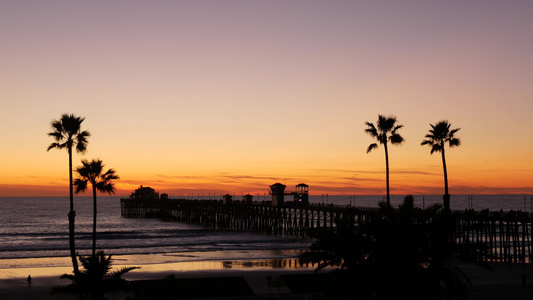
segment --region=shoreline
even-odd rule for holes
[[[124,278],[129,280],[129,277],[143,278],[140,276],[131,275],[134,273],[141,273],[149,277],[153,273],[174,273],[199,272],[236,271],[255,271],[275,269],[293,270],[308,269],[313,269],[313,267],[300,266],[297,258],[276,258],[254,259],[237,259],[203,260],[168,262],[153,262],[138,260],[134,263],[127,263],[131,260],[127,256],[123,256],[117,259],[114,256],[113,270],[122,268],[135,266],[140,268],[125,275]],[[6,268],[0,269],[0,280],[24,279],[24,283],[29,274],[32,278],[51,277],[55,277],[59,278],[60,275],[72,273],[72,266],[46,266],[44,267],[28,267]],[[71,258],[63,257],[59,258],[69,262]],[[144,258],[149,259],[150,255],[145,255]]]
[[[281,269],[259,270],[204,270],[166,273],[168,272],[142,272],[139,270],[135,270],[123,277],[129,281],[151,281],[155,282],[163,280],[166,276],[171,275],[177,279],[194,279],[215,278],[242,277],[253,291],[255,295],[252,299],[260,299],[269,296],[277,295],[280,293],[291,293],[286,287],[277,288],[269,286],[269,278],[275,279],[282,275],[293,274],[309,274],[314,272],[314,267],[307,270],[293,270]],[[33,278],[31,286],[27,285],[26,278],[11,279],[7,280],[0,280],[0,299],[5,300],[31,300],[35,299],[46,300],[78,300],[78,295],[62,294],[50,295],[51,288],[68,285],[69,281],[58,277],[50,276]],[[106,294],[106,299],[111,300],[123,300],[132,293],[122,292],[113,292]]]
[[[266,260],[202,261],[136,265],[142,268],[131,271],[122,277],[129,281],[154,281],[163,280],[167,275],[179,279],[186,278],[243,277],[256,295],[265,295],[278,293],[278,289],[269,286],[267,278],[276,278],[284,274],[302,274],[315,272],[315,267],[302,267],[294,264],[294,259],[285,260]],[[62,294],[50,295],[51,288],[68,285],[70,281],[59,277],[65,273],[72,273],[72,267],[48,267],[46,268],[25,268],[0,270],[3,278],[0,278],[0,299],[5,300],[15,299],[26,300],[40,299],[47,300],[73,300],[78,299],[77,295]],[[106,298],[110,300],[124,300],[128,293],[122,292],[108,294]],[[113,265],[113,270],[128,266],[119,263]],[[32,276],[32,284],[28,286],[27,279],[28,274]],[[288,292],[285,287],[281,292]],[[4,276],[7,272],[11,276]]]
[[[256,250],[247,255],[241,251],[218,251],[196,252],[162,253],[118,255],[113,255],[113,269],[134,266],[140,266],[142,271],[150,272],[167,271],[175,270],[180,272],[191,271],[245,269],[295,268],[297,263],[297,257],[303,250],[287,249],[289,250]],[[30,275],[36,277],[51,276],[72,273],[71,259],[67,256],[57,257],[25,258],[21,259],[0,259],[0,280],[26,277]]]
[[[274,280],[281,275],[296,274],[311,274],[315,272],[315,267],[296,267],[292,266],[264,267],[213,269],[208,268],[191,270],[179,269],[171,269],[180,263],[174,264],[162,264],[142,265],[141,269],[132,271],[123,277],[129,281],[147,280],[152,281],[163,280],[166,276],[171,275],[177,279],[187,278],[192,279],[224,277],[243,277],[257,297],[275,296],[279,293],[291,293],[286,287],[273,287],[268,285],[268,277]],[[490,263],[492,270],[468,263],[458,263],[459,267],[469,278],[474,288],[471,294],[474,299],[531,299],[533,295],[533,265],[511,265],[500,263]],[[60,294],[51,296],[49,292],[53,287],[67,285],[70,281],[58,278],[60,274],[56,276],[33,276],[32,286],[27,285],[26,276],[0,280],[0,299],[17,299],[26,300],[37,299],[64,300],[77,299],[77,295]],[[124,300],[127,296],[127,292],[109,293],[107,298],[111,300]],[[522,274],[526,280],[526,287],[522,287]],[[327,273],[326,269],[318,273]],[[241,262],[235,265],[245,265]],[[210,261],[205,263],[210,266]],[[116,264],[115,268],[121,266]]]

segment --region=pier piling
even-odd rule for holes
[[[375,216],[376,208],[315,204],[299,205],[295,203],[286,203],[282,206],[271,206],[268,202],[258,203],[234,202],[225,204],[221,201],[211,200],[160,199],[156,200],[128,199],[121,199],[121,213],[123,217],[136,218],[159,218],[165,220],[192,223],[211,228],[258,232],[277,235],[304,238],[309,237],[310,231],[316,228],[335,227],[334,220],[342,214],[346,214],[353,218],[355,226],[363,225]],[[459,243],[484,243],[488,249],[488,256],[482,258],[483,260],[516,264],[521,263],[529,263],[533,262],[532,229],[533,219],[531,213],[518,211],[498,212],[466,210],[451,212],[455,221],[454,240]]]

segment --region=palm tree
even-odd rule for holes
[[[139,269],[141,267],[124,267],[115,271],[111,271],[112,265],[112,255],[106,256],[103,251],[99,251],[96,255],[86,256],[80,256],[80,260],[83,266],[83,269],[78,276],[67,274],[62,275],[61,278],[71,279],[74,283],[65,287],[56,287],[52,290],[52,294],[71,292],[69,293],[89,294],[91,299],[99,300],[104,299],[104,293],[122,288],[126,282],[122,277],[125,274],[135,269]]]
[[[324,268],[333,268],[334,272],[330,272],[331,280],[328,284],[330,286],[324,292],[329,296],[328,299],[346,298],[346,296],[357,295],[359,299],[369,299],[373,290],[371,287],[376,281],[374,277],[370,276],[374,270],[371,257],[373,244],[371,238],[358,227],[355,223],[355,214],[350,214],[356,210],[354,209],[345,214],[335,217],[335,228],[314,228],[308,233],[315,239],[309,250],[304,252],[299,255],[299,260],[300,264],[305,265],[309,264],[316,265],[316,272]]]
[[[83,153],[86,151],[88,142],[87,140],[90,135],[89,131],[81,131],[81,124],[85,119],[71,114],[63,114],[59,120],[55,120],[51,122],[52,131],[47,134],[54,138],[55,142],[49,145],[47,151],[55,148],[60,149],[67,149],[69,160],[69,174],[70,206],[70,210],[68,214],[69,222],[69,240],[70,252],[75,275],[79,274],[78,262],[76,256],[74,235],[75,237],[75,231],[74,227],[75,223],[75,216],[73,196],[72,158],[72,151],[75,146],[76,152]]]
[[[487,257],[487,246],[479,242],[456,241],[454,238],[455,220],[452,214],[443,213],[441,205],[435,204],[425,209],[415,208],[413,196],[406,196],[402,204],[395,208],[385,202],[379,203],[379,208],[374,211],[366,211],[366,218],[354,219],[359,212],[357,210],[336,219],[336,227],[316,229],[309,232],[315,239],[309,250],[299,255],[300,263],[317,263],[317,270],[327,266],[333,267],[335,273],[341,275],[336,279],[338,283],[337,290],[347,293],[343,296],[353,296],[357,295],[357,299],[454,299],[458,299],[472,287],[467,277],[456,264],[456,258],[485,266],[479,258]]]
[[[92,235],[93,239],[92,250],[92,255],[96,255],[96,231],[97,209],[97,199],[96,195],[98,191],[110,194],[114,194],[115,188],[113,180],[119,179],[118,174],[117,176],[114,169],[110,169],[103,173],[104,166],[101,160],[93,160],[89,162],[86,160],[82,160],[83,166],[77,167],[76,171],[79,177],[75,180],[74,185],[77,193],[87,190],[87,184],[91,182],[93,194],[93,230]]]
[[[394,116],[390,116],[386,117],[382,115],[378,115],[377,128],[374,124],[369,122],[364,122],[368,126],[365,130],[365,132],[376,138],[379,143],[383,145],[385,150],[386,168],[386,182],[387,202],[390,206],[389,174],[389,168],[388,145],[389,142],[394,145],[398,145],[404,142],[404,138],[396,132],[404,126],[402,125],[397,125],[397,118]],[[371,143],[367,149],[367,153],[378,147],[378,143]]]
[[[343,271],[352,272],[365,267],[369,263],[368,256],[371,240],[358,232],[353,216],[344,214],[335,218],[335,231],[330,228],[316,228],[310,231],[310,235],[315,239],[309,250],[303,253],[299,256],[300,263],[305,264],[310,263],[317,264],[317,271],[327,267],[333,267]]]
[[[426,136],[421,145],[429,145],[431,148],[431,155],[435,152],[441,152],[442,156],[445,189],[445,193],[443,197],[444,210],[450,210],[450,197],[448,189],[448,182],[447,169],[445,155],[445,146],[447,142],[450,148],[455,147],[460,145],[460,139],[455,137],[455,133],[459,131],[461,128],[450,129],[451,124],[446,120],[442,120],[444,121],[440,121],[434,125],[430,124],[431,128]]]

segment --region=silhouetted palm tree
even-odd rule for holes
[[[440,205],[436,204],[424,209],[414,207],[412,196],[407,196],[398,208],[394,208],[385,202],[381,202],[377,211],[366,211],[366,218],[358,219],[358,224],[354,225],[354,214],[346,219],[337,219],[335,228],[327,228],[311,232],[315,240],[310,249],[299,256],[301,263],[313,262],[318,264],[318,269],[328,266],[333,266],[337,275],[336,280],[340,283],[336,288],[344,292],[344,297],[350,295],[357,299],[446,299],[459,298],[466,293],[470,284],[468,278],[453,261],[458,257],[466,261],[477,262],[487,255],[487,248],[483,244],[455,241],[454,237],[455,221],[451,214],[442,212]]]
[[[335,267],[341,270],[350,272],[362,267],[368,263],[367,259],[370,240],[363,235],[359,234],[356,228],[353,217],[344,216],[335,218],[335,231],[330,228],[316,228],[309,233],[315,238],[315,242],[311,246],[310,250],[301,254],[299,257],[301,263],[309,263],[318,264],[317,270],[329,267]]]
[[[139,267],[124,267],[116,271],[111,272],[112,264],[112,255],[106,256],[103,251],[99,251],[96,255],[86,256],[79,256],[83,269],[78,276],[67,274],[62,275],[61,278],[66,278],[72,280],[74,284],[64,287],[57,287],[52,290],[52,294],[68,292],[72,293],[87,294],[91,295],[91,299],[98,300],[104,299],[104,294],[110,291],[116,290],[124,286],[126,282],[121,276],[134,269],[139,269]]]
[[[386,181],[387,203],[390,204],[389,177],[389,168],[388,145],[389,142],[394,145],[400,144],[405,140],[402,136],[398,134],[398,130],[404,126],[402,125],[397,125],[397,118],[394,116],[390,116],[386,117],[382,115],[378,115],[377,128],[373,123],[367,122],[364,123],[368,126],[365,132],[376,138],[379,143],[383,145],[385,150],[386,166]],[[378,147],[378,143],[371,143],[367,149],[367,153]]]
[[[455,147],[460,145],[460,139],[455,137],[455,133],[459,131],[461,128],[450,129],[451,124],[446,120],[442,120],[444,121],[440,121],[434,125],[430,124],[431,128],[433,128],[429,130],[430,133],[425,136],[426,139],[420,145],[429,145],[431,148],[431,155],[435,152],[441,152],[442,156],[443,169],[444,175],[445,193],[443,199],[444,209],[449,210],[450,208],[450,197],[448,189],[448,182],[447,169],[445,155],[445,146],[447,142],[450,148]]]
[[[87,190],[87,184],[91,182],[93,195],[93,229],[92,236],[93,234],[92,255],[94,256],[96,252],[96,231],[97,209],[97,199],[96,195],[98,191],[114,195],[115,189],[113,180],[119,179],[118,174],[117,176],[114,169],[110,169],[103,173],[104,164],[103,166],[102,160],[93,160],[89,162],[86,160],[82,160],[83,166],[77,167],[76,171],[79,177],[75,180],[74,185],[76,188],[76,193]]]
[[[372,260],[369,258],[372,252],[372,242],[370,237],[356,227],[353,216],[344,214],[340,217],[335,218],[335,228],[315,228],[310,230],[310,234],[315,240],[308,251],[306,251],[299,255],[299,260],[300,264],[307,264],[309,263],[317,265],[316,272],[324,268],[333,267],[335,271],[330,274],[332,278],[331,286],[324,292],[330,296],[325,299],[335,299],[357,294],[358,299],[369,299],[373,291],[371,287],[376,281],[374,276],[370,276],[374,271]]]
[[[74,275],[79,274],[78,262],[77,262],[74,236],[75,238],[75,216],[73,196],[72,158],[72,151],[74,146],[78,153],[85,153],[88,143],[87,139],[91,134],[87,131],[81,131],[81,124],[85,119],[71,114],[63,114],[59,120],[55,120],[51,122],[52,131],[47,134],[54,138],[55,142],[49,145],[47,151],[55,148],[60,149],[67,149],[69,160],[69,180],[70,210],[68,215],[69,221],[69,240],[70,252],[74,270]]]

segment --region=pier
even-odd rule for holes
[[[198,224],[209,228],[250,231],[286,236],[301,237],[307,237],[310,229],[324,227],[333,227],[335,218],[346,212],[346,206],[322,205],[299,205],[292,203],[287,203],[283,206],[273,206],[268,202],[264,203],[253,203],[233,202],[229,203],[215,200],[194,200],[174,199],[151,201],[153,200],[121,199],[121,213],[123,217],[138,218],[157,218],[165,220]],[[363,218],[367,215],[362,211],[369,210],[375,210],[370,208],[360,208],[359,218]]]
[[[309,236],[309,232],[315,228],[331,228],[335,226],[335,218],[343,216],[353,218],[356,226],[364,224],[368,219],[374,217],[377,209],[361,207],[312,204],[303,205],[293,202],[288,202],[281,206],[273,206],[271,201],[258,202],[211,200],[161,199],[156,200],[144,199],[121,199],[121,216],[132,218],[158,218],[163,220],[192,223],[215,229],[238,230],[304,238]],[[490,255],[483,260],[510,263],[514,264],[523,263],[529,263],[533,262],[532,233],[533,218],[531,214],[517,211],[502,212],[478,211],[468,210],[451,212],[455,222],[455,241],[465,243],[479,242],[487,245]]]

